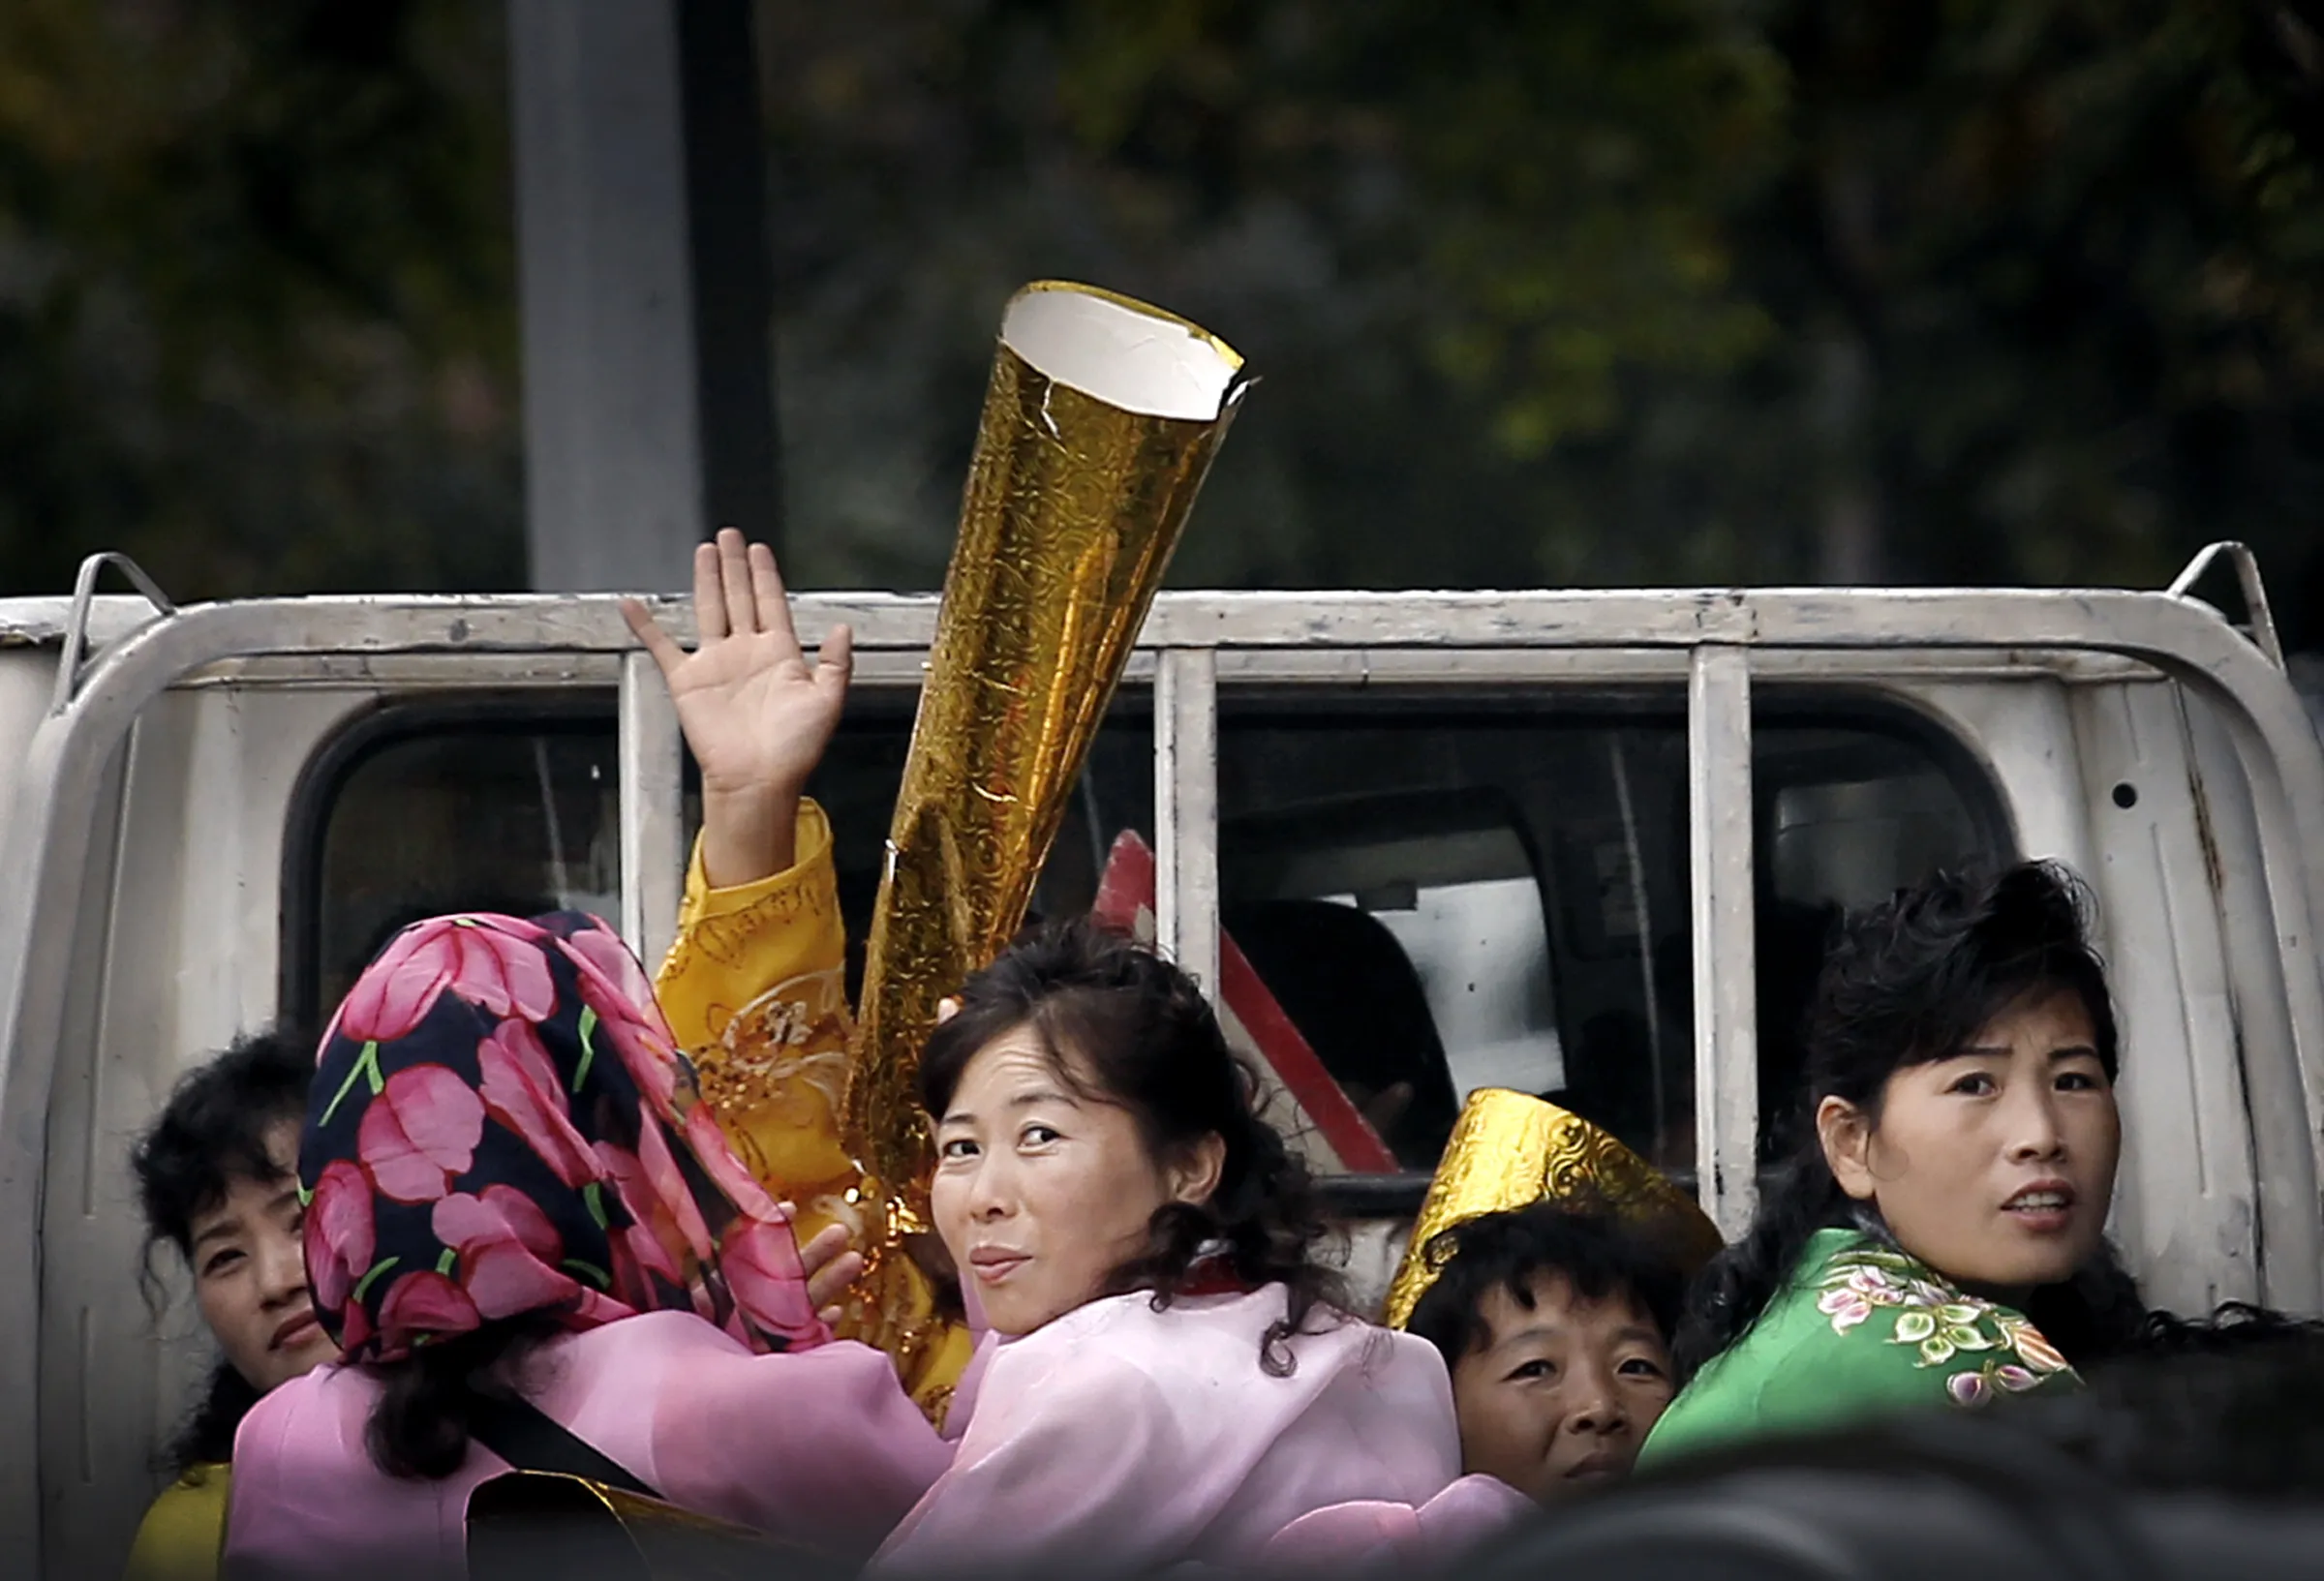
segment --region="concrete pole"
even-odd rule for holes
[[[509,0],[526,441],[528,548],[534,588],[546,591],[675,592],[688,585],[691,546],[727,520],[771,537],[778,530],[764,162],[749,0]]]

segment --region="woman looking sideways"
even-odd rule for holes
[[[164,1242],[174,1248],[191,1275],[197,1311],[221,1351],[196,1409],[165,1452],[172,1482],[154,1502],[138,1532],[128,1567],[129,1581],[203,1581],[214,1573],[225,1526],[232,1441],[244,1414],[265,1392],[338,1355],[312,1312],[301,1245],[302,1212],[295,1175],[298,1137],[313,1068],[312,1044],[293,1035],[271,1033],[243,1038],[180,1080],[162,1113],[136,1145],[131,1162],[147,1229],[147,1258]]]
[[[1985,879],[1942,876],[1850,921],[1824,966],[1810,1018],[1803,1141],[1765,1195],[1750,1231],[1698,1279],[1672,1351],[1685,1385],[1646,1442],[1640,1468],[1711,1444],[1944,1402],[1976,1407],[2000,1395],[2076,1386],[2074,1368],[2132,1344],[2144,1311],[2104,1239],[2122,1136],[2114,1093],[2119,1040],[2102,969],[2088,940],[2087,906],[2080,883],[2055,864],[2023,864]]]
[[[1230,1051],[1211,1008],[1189,977],[1143,948],[1079,921],[1034,932],[971,980],[926,1048],[920,1083],[939,1152],[931,1199],[938,1235],[971,1285],[994,1334],[955,1462],[879,1552],[873,1571],[921,1573],[1055,1566],[1143,1571],[1189,1560],[1232,1565],[1252,1558],[1284,1524],[1318,1507],[1356,1499],[1424,1503],[1458,1475],[1459,1449],[1444,1365],[1425,1342],[1354,1321],[1333,1306],[1334,1282],[1311,1258],[1323,1230],[1306,1173],[1256,1111],[1254,1074]]]

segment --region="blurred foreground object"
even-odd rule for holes
[[[837,1575],[841,1570],[774,1542],[756,1532],[566,1474],[515,1471],[480,1484],[470,1498],[467,1549],[471,1581],[530,1581],[549,1577],[585,1581],[766,1581],[769,1576],[800,1577],[821,1568]]]
[[[1200,327],[1143,304],[1087,287],[1040,282],[1017,293],[1005,314],[872,920],[863,983],[858,1051],[847,1103],[847,1136],[896,1231],[925,1228],[929,1135],[915,1090],[918,1056],[940,999],[992,958],[1018,928],[1074,785],[1190,509],[1247,384],[1238,353]]]
[[[1929,1411],[1875,1429],[1763,1441],[1630,1483],[1623,1492],[1535,1525],[1463,1569],[1464,1581],[1511,1581],[1546,1575],[1617,1573],[1629,1581],[1726,1578],[1909,1581],[1976,1575],[1983,1581],[2163,1581],[2232,1574],[2245,1581],[2312,1576],[2324,1552],[2324,1325],[2230,1305],[2205,1323],[2162,1318],[2147,1335],[2148,1350],[2095,1371],[2085,1392],[2013,1400],[2008,1408],[1974,1416]]]

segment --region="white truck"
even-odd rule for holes
[[[1227,937],[1268,993],[1238,1018],[1288,1024],[1377,1125],[1393,1165],[1332,1181],[1371,1278],[1382,1279],[1460,1096],[1486,1083],[1544,1093],[1602,1121],[1692,1187],[1729,1232],[1749,1217],[1765,1133],[1797,1064],[1796,1019],[1830,915],[1950,863],[2053,855],[2092,881],[2122,1017],[2126,1149],[2113,1233],[2156,1303],[2190,1311],[2232,1296],[2324,1310],[2318,1139],[2324,1135],[2324,751],[2286,675],[2250,557],[2231,544],[2207,552],[2170,591],[1783,591],[1161,594],[1035,898],[1050,913],[1090,905],[1114,836],[1135,829],[1155,846],[1163,941],[1215,982]],[[151,1458],[207,1357],[181,1301],[159,1331],[139,1296],[139,1240],[125,1154],[181,1069],[239,1032],[280,1019],[313,1025],[385,934],[411,918],[456,907],[598,909],[649,954],[668,940],[690,813],[688,770],[664,690],[608,597],[296,598],[172,608],[157,593],[97,597],[98,558],[71,597],[0,600],[0,1551],[66,1573],[110,1573],[155,1483]],[[864,930],[935,607],[931,596],[804,594],[801,628],[852,621],[861,655],[849,714],[813,789],[833,812],[851,932]],[[2247,625],[2191,595],[2199,574],[2239,572]]]

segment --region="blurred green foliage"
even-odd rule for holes
[[[2158,584],[2208,538],[2253,540],[2294,635],[2324,642],[2324,34],[2310,0],[868,0],[838,7],[762,4],[789,565],[801,583],[932,585],[941,571],[1000,301],[1028,278],[1084,277],[1163,302],[1227,336],[1262,374],[1173,575],[1182,585],[1356,586],[1840,580]],[[0,15],[0,586],[54,588],[84,546],[125,545],[188,594],[267,588],[507,586],[522,577],[505,46],[488,1],[15,0]]]
[[[513,279],[505,67],[495,8],[463,0],[11,0],[0,8],[0,591],[60,591],[88,548],[125,548],[181,596],[268,591],[521,585]]]

